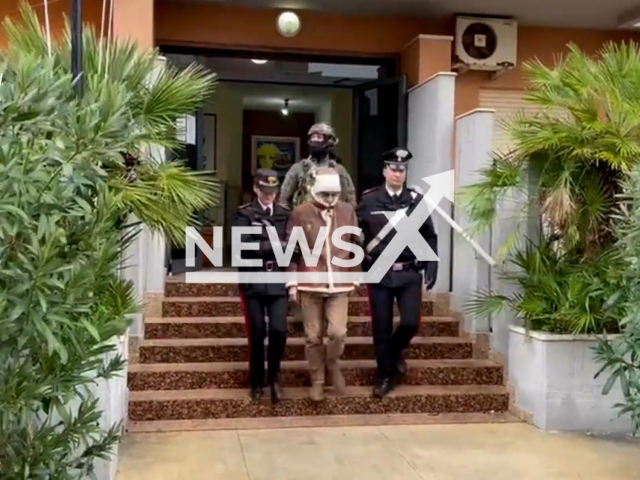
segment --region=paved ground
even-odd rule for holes
[[[202,432],[130,435],[122,446],[118,480],[389,480],[640,480],[640,440],[615,439],[573,435],[544,433],[528,425],[515,423],[486,425],[444,425],[294,429]]]

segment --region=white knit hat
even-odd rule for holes
[[[319,197],[319,194],[324,193],[334,193],[339,194],[341,191],[340,175],[332,168],[320,168],[317,172],[314,184],[311,189],[311,194],[317,202],[327,207],[331,207],[337,203],[338,199],[337,197],[328,204]]]
[[[312,190],[312,194],[325,193],[340,193],[341,189],[340,176],[334,169],[320,169],[317,174]]]

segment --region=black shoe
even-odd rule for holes
[[[381,379],[380,379],[374,387],[373,392],[373,396],[378,398],[382,398],[394,389],[395,385],[393,379],[390,377],[386,377]]]
[[[407,374],[407,361],[403,358],[398,363],[398,367],[397,365],[396,370],[395,379],[396,383],[401,383],[405,380],[404,379]]]
[[[271,403],[273,404],[277,404],[281,400],[282,394],[281,388],[278,382],[274,382],[270,385],[270,389]]]
[[[407,369],[406,350],[404,350],[400,355],[400,360],[398,360],[398,366],[396,367],[398,370],[398,375],[399,373],[401,377],[404,377],[407,373]]]
[[[262,396],[263,392],[262,387],[258,386],[256,386],[251,388],[251,398],[254,400],[259,400]]]

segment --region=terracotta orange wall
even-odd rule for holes
[[[424,82],[437,73],[450,70],[452,54],[452,36],[438,36],[421,34],[402,51],[400,57],[400,65],[403,72],[407,77],[407,82],[409,89]]]
[[[50,0],[49,5],[49,13],[52,35],[57,36],[63,32],[64,24],[64,16],[70,17],[72,0],[60,0],[56,1]],[[85,0],[83,3],[83,21],[95,25],[99,30],[100,26],[102,7],[102,1],[98,0]],[[19,20],[21,0],[0,0],[0,18],[4,20],[7,16],[15,20]],[[44,9],[42,0],[29,0],[29,4],[33,6],[38,14],[41,22],[44,22]],[[0,27],[0,47],[6,43],[6,35],[4,29]]]
[[[267,51],[282,48],[293,51],[332,53],[346,55],[395,56],[420,33],[432,33],[439,27],[429,20],[409,18],[343,16],[309,11],[298,11],[303,29],[296,37],[287,39],[278,34],[275,27],[278,10],[271,10],[224,6],[216,4],[165,1],[155,1],[155,34],[157,44],[195,45]]]
[[[258,51],[281,50],[349,55],[398,57],[411,85],[415,85],[440,70],[442,64],[448,65],[447,51],[454,46],[445,41],[415,40],[418,35],[453,35],[452,21],[436,23],[417,18],[346,16],[304,11],[299,12],[303,28],[297,37],[288,39],[279,35],[274,27],[278,11],[225,6],[217,4],[172,2],[168,0],[155,1],[155,36],[157,44],[194,45],[233,49],[250,49]],[[619,41],[630,37],[640,41],[640,36],[622,32],[532,27],[520,27],[518,31],[518,61],[522,62],[536,57],[545,63],[552,64],[554,56],[565,51],[567,43],[574,42],[586,51],[594,52],[609,40]],[[511,89],[524,89],[524,79],[517,68],[492,82],[486,73],[467,72],[458,77],[456,87],[456,115],[478,107],[480,88]]]

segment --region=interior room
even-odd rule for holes
[[[370,184],[371,177],[358,161],[363,156],[359,145],[364,137],[368,146],[385,139],[379,130],[360,122],[363,116],[356,113],[366,107],[366,120],[378,121],[383,117],[395,123],[395,117],[379,115],[380,91],[377,87],[365,88],[386,75],[388,68],[380,65],[325,63],[294,60],[261,59],[191,55],[182,53],[169,53],[167,60],[178,67],[185,67],[196,61],[217,75],[216,90],[196,118],[186,120],[186,143],[202,144],[192,148],[196,159],[190,163],[196,168],[214,172],[222,187],[220,200],[207,214],[205,229],[201,230],[203,238],[212,238],[213,226],[223,226],[225,251],[230,247],[230,227],[238,207],[252,199],[252,176],[258,168],[271,168],[278,172],[282,181],[289,167],[297,161],[308,156],[307,133],[315,122],[327,122],[333,127],[339,140],[334,153],[351,174],[357,189],[370,187],[360,184],[363,178]],[[202,258],[202,267],[210,267],[208,259]],[[175,250],[171,259],[184,254]],[[378,175],[378,169],[374,166],[370,169]],[[382,131],[391,131],[380,124]],[[230,255],[224,254],[225,264]],[[399,98],[396,92],[392,100]],[[369,160],[364,166],[371,167]],[[379,145],[381,151],[386,145]]]

